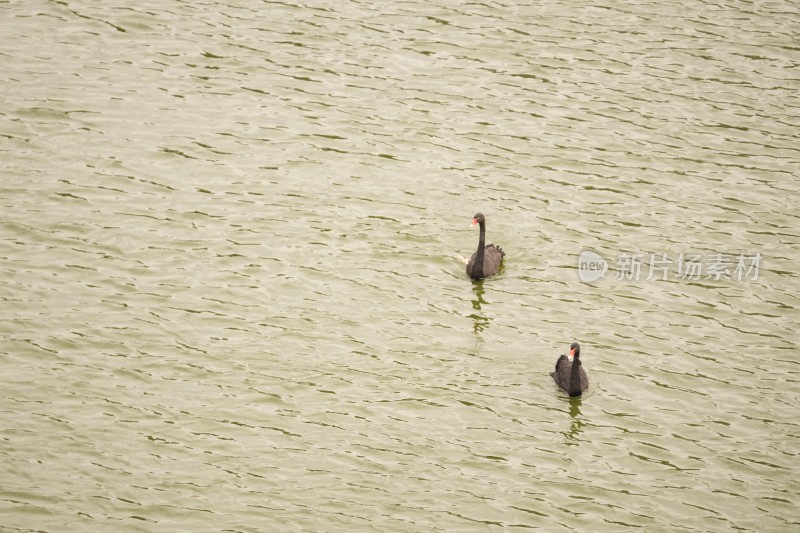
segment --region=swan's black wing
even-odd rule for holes
[[[563,354],[556,360],[555,371],[550,375],[557,373],[561,367],[565,364],[569,365],[569,360],[567,356]]]
[[[558,386],[567,391],[569,387],[569,381],[572,364],[566,355],[561,355],[556,362],[555,371],[550,374]]]
[[[486,246],[484,254],[483,271],[484,276],[490,276],[496,274],[498,271],[501,263],[505,254],[500,247],[492,244]]]

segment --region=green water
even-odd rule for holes
[[[550,531],[795,531],[800,526],[800,366],[796,352],[800,301],[800,147],[799,5],[792,2],[583,3],[257,2],[192,3],[155,1],[134,4],[32,1],[0,4],[0,150],[4,166],[0,183],[0,459],[0,529],[7,531],[479,531],[539,529]],[[487,238],[508,253],[500,276],[471,283],[458,257],[473,253],[478,237],[469,220],[477,210],[487,215]],[[581,399],[569,399],[548,377],[557,357],[577,339],[591,386]],[[609,267],[603,278],[583,283],[579,256],[595,252]],[[689,255],[699,255],[697,276],[686,274]],[[639,271],[625,260],[638,252]]]

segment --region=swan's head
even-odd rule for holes
[[[471,225],[474,227],[477,224],[481,224],[481,225],[485,224],[485,218],[483,214],[482,213],[478,213],[473,216],[473,217]]]
[[[576,356],[580,356],[580,346],[577,342],[573,342],[570,347],[569,358],[571,360]]]

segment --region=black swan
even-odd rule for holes
[[[582,392],[588,388],[588,378],[582,366],[580,359],[580,347],[578,342],[571,343],[569,356],[565,355],[561,355],[556,363],[555,371],[550,374],[558,386],[567,391],[570,397],[578,397],[582,395]]]
[[[485,245],[485,218],[483,214],[479,213],[473,216],[472,225],[479,224],[480,228],[479,242],[477,251],[473,254],[467,264],[466,269],[467,273],[471,278],[476,280],[491,276],[497,273],[501,263],[505,254],[500,247],[493,244]]]

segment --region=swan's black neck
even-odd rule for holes
[[[485,222],[480,220],[479,224],[480,228],[479,243],[474,263],[472,269],[472,278],[479,278],[483,277],[484,252],[485,250]]]
[[[568,395],[572,397],[582,396],[580,374],[581,364],[578,353],[575,353],[572,364],[570,378]]]

